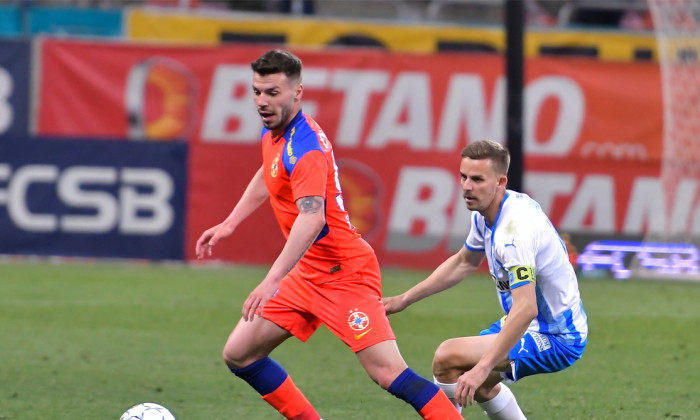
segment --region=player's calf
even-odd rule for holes
[[[459,412],[443,392],[433,383],[418,375],[408,367],[394,380],[387,390],[393,395],[409,403],[420,414],[422,418],[432,420],[456,420],[462,418]]]
[[[266,357],[243,368],[229,368],[235,375],[244,380],[260,394],[264,400],[272,406],[286,418],[292,420],[320,420],[320,416],[303,394],[296,386],[283,368],[271,358]]]

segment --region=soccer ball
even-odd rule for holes
[[[141,403],[129,408],[120,418],[120,420],[175,420],[174,415],[166,408],[158,404],[152,403]]]

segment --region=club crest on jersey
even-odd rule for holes
[[[273,177],[277,177],[279,173],[279,163],[280,157],[279,155],[275,157],[271,165],[271,176]]]
[[[355,308],[350,315],[348,319],[349,326],[355,331],[363,331],[368,327],[370,322],[368,317],[365,313],[357,311]]]

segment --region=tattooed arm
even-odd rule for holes
[[[325,225],[325,211],[323,198],[318,196],[301,197],[296,202],[299,213],[292,227],[288,238],[282,251],[268,273],[268,278],[272,275],[279,280],[290,271],[303,256],[313,243]]]
[[[273,264],[265,278],[251,294],[243,305],[243,319],[252,320],[254,315],[260,313],[265,304],[274,294],[277,290],[281,280],[296,264],[300,260],[316,239],[326,223],[325,216],[324,199],[318,195],[299,198],[296,202],[299,213],[292,227],[288,238],[282,251]]]

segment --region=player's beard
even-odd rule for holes
[[[287,123],[289,119],[291,113],[291,109],[287,108],[280,109],[279,120],[276,122],[272,121],[268,122],[263,121],[263,125],[269,130],[274,131],[283,128]]]

